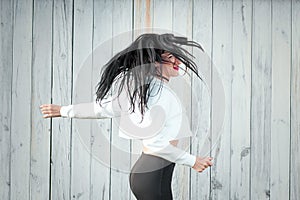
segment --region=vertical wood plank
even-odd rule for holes
[[[212,50],[212,1],[202,0],[200,1],[194,0],[193,5],[193,22],[192,26],[193,32],[193,40],[199,43],[204,49],[206,53],[202,53],[197,49],[193,51],[193,54],[196,58],[196,63],[198,64],[198,68],[201,75],[206,84],[210,85],[211,79],[211,59],[210,61]],[[192,144],[191,153],[198,156],[205,156],[201,153],[204,152],[210,151],[207,149],[202,149],[201,140],[208,132],[210,121],[210,105],[211,107],[209,92],[205,87],[198,77],[193,76],[192,81],[192,94],[195,98],[196,102],[192,98],[192,130],[196,137],[192,140]],[[210,195],[210,180],[211,168],[201,173],[197,173],[196,171],[192,170],[191,172],[190,199],[209,199]],[[198,99],[200,100],[198,103]]]
[[[253,2],[252,40],[252,70],[251,77],[252,75],[251,85],[252,89],[251,104],[251,172],[250,195],[250,199],[270,199],[270,173],[271,165],[270,167],[271,146],[270,142],[271,136],[271,79],[271,47],[271,2],[269,1],[259,0]]]
[[[14,5],[13,44],[13,66],[12,89],[12,105],[11,128],[11,199],[30,199],[30,165],[31,161],[30,156],[31,120],[31,81],[32,73],[31,75],[32,41],[32,20],[33,4],[32,0],[28,0],[26,1],[14,1]]]
[[[166,0],[162,1],[155,0],[154,2],[153,0],[153,31],[160,34],[165,33],[173,33],[173,29],[174,5],[175,5],[174,1],[170,0]],[[184,189],[184,187],[182,188],[177,185],[180,184],[182,180],[178,183],[178,176],[180,176],[180,169],[179,171],[177,170],[178,166],[179,165],[175,165],[172,181],[172,190],[173,198],[176,199],[180,199],[182,196],[180,192],[183,192],[179,189]]]
[[[133,28],[133,38],[135,39],[142,34],[146,33],[150,33],[153,32],[153,27],[154,7],[154,2],[150,0],[142,1],[144,0],[134,0],[134,8],[133,12],[134,16],[133,23],[134,21]],[[133,166],[134,165],[141,154],[142,150],[142,144],[141,140],[131,140],[131,166]],[[131,199],[135,200],[136,199],[133,193],[131,191]]]
[[[167,31],[172,32],[173,22],[173,1],[171,0],[163,0],[165,1],[154,0],[153,3],[153,8],[154,12],[153,17],[153,28],[163,29],[163,32]]]
[[[272,2],[272,97],[271,132],[272,132],[270,141],[271,145],[271,158],[270,191],[271,198],[275,200],[285,199],[289,199],[289,162],[287,162],[290,155],[290,80],[291,58],[291,23],[286,23],[291,21],[291,1],[277,0]]]
[[[134,11],[133,9],[134,15],[134,39],[143,33],[150,32],[152,32],[153,23],[154,11],[154,1],[148,0],[145,1],[141,0],[134,0]]]
[[[91,152],[93,157],[91,161],[91,194],[90,199],[100,199],[105,200],[110,199],[110,153],[111,119],[102,119],[98,120],[93,120],[92,127],[92,133]],[[112,25],[113,23],[112,18],[113,14],[112,11],[113,5],[113,1],[104,1],[98,0],[94,2],[94,7],[93,44],[93,65],[92,63],[93,70],[92,93],[95,94],[95,89],[94,89],[100,78],[99,74],[102,67],[112,56],[112,44],[111,40],[112,34]]]
[[[118,136],[118,132],[119,128],[117,123],[113,123],[112,129],[111,148],[111,199],[131,199],[131,193],[129,183],[129,175],[131,164],[131,154],[130,156],[131,149],[131,145],[130,140],[122,138]],[[113,5],[113,55],[126,48],[132,41],[132,34],[127,34],[123,32],[132,31],[132,16],[133,10],[131,1],[123,0],[114,0]]]
[[[11,157],[10,153],[11,141],[11,112],[12,106],[11,102],[12,82],[13,65],[12,61],[13,55],[12,49],[13,35],[13,1],[0,1],[0,21],[1,25],[0,34],[0,89],[1,93],[0,102],[0,142],[0,199],[10,199],[10,162]]]
[[[300,14],[300,0],[292,0],[292,20],[291,18],[292,26],[292,56],[291,79],[290,85],[291,89],[290,91],[291,93],[291,103],[290,107],[291,117],[291,136],[290,159],[290,200],[299,198],[300,194],[300,187],[299,189],[300,181],[300,156],[299,158],[300,152],[300,113],[300,80],[300,20],[299,22]]]
[[[182,0],[180,1],[173,1],[172,10],[173,10],[172,15],[172,31],[175,35],[181,35],[188,38],[190,41],[192,38],[192,12],[193,0]],[[173,199],[189,199],[190,189],[190,168],[180,165],[176,165],[174,171],[172,183],[173,195]],[[183,77],[172,78],[168,84],[180,99],[182,105],[185,110],[188,117],[190,120],[192,104],[191,103],[191,77],[187,75]],[[188,151],[190,145],[189,138],[185,138],[178,143],[178,147]],[[192,48],[187,48],[187,50],[191,52]]]
[[[50,121],[49,119],[46,120],[42,118],[39,106],[45,102],[49,102],[51,98],[51,75],[52,53],[52,12],[53,1],[34,1],[33,28],[32,70],[31,111],[31,153],[30,186],[31,199],[45,199],[49,198],[50,168],[50,139],[51,131],[49,131]]]
[[[231,91],[232,71],[232,1],[222,0],[213,2],[213,43],[212,58],[216,68],[213,68],[212,77],[217,76],[217,72],[224,84],[225,96],[225,114],[224,125],[219,138],[212,134],[212,145],[217,144],[215,149],[213,149],[212,157],[214,157],[214,167],[212,168],[211,191],[212,199],[229,199],[230,177],[230,151],[231,123],[231,97],[232,89]],[[218,104],[217,94],[212,91],[212,104]],[[215,121],[214,118],[218,118],[217,113],[213,108],[212,113],[212,123]],[[212,130],[214,133],[215,129],[214,124],[212,124]],[[214,88],[214,77],[212,80],[212,88]]]
[[[73,87],[72,104],[87,102],[91,102],[92,98],[91,87],[92,63],[91,59],[86,60],[92,52],[93,7],[93,1],[91,0],[79,1],[81,0],[74,0],[74,23],[73,46]],[[72,162],[71,166],[72,170],[71,179],[71,194],[73,199],[90,199],[90,188],[91,184],[90,173],[90,147],[91,125],[91,120],[74,119],[72,125]],[[86,68],[85,66],[91,66]]]
[[[233,60],[232,71],[232,120],[231,124],[232,128],[231,133],[231,165],[230,190],[230,199],[249,199],[250,169],[250,110],[251,88],[251,37],[252,7],[252,0],[241,1],[233,1],[233,32],[232,30],[233,38],[233,49],[232,56]]]
[[[73,2],[72,0],[64,1],[58,1],[54,0],[53,15],[53,50],[52,81],[52,100],[53,104],[63,105],[67,105],[71,104],[72,82],[72,20]],[[71,199],[70,189],[71,159],[71,120],[65,119],[53,119],[52,124],[52,154],[51,159],[52,163],[51,168],[51,199]]]

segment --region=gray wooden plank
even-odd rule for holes
[[[173,1],[172,22],[172,32],[176,35],[187,37],[190,41],[192,38],[192,28],[191,30],[193,19],[192,12],[193,0],[182,0],[180,1]],[[172,184],[173,195],[174,199],[190,199],[190,168],[182,165],[176,165],[174,170]],[[191,118],[191,111],[192,107],[191,102],[191,77],[187,75],[183,76],[185,77],[179,76],[170,80],[169,84],[172,89],[176,94],[180,100],[182,105],[186,112],[186,114],[190,120]],[[190,150],[190,138],[184,138],[178,143],[178,147],[188,151]],[[192,48],[186,48],[191,52]],[[189,120],[190,126],[192,124]]]
[[[171,0],[163,0],[165,1],[154,0],[153,3],[153,11],[154,9],[153,18],[153,28],[154,28],[158,29],[153,32],[165,33],[168,32],[172,33],[173,21],[173,1]]]
[[[12,51],[13,45],[12,41],[13,37],[13,1],[0,1],[0,21],[1,25],[0,34],[0,87],[1,94],[0,103],[0,143],[0,199],[10,199],[10,161],[11,157],[10,152],[11,140],[10,142],[11,134],[11,112],[12,106],[11,102],[12,82],[13,65],[12,60],[13,56]]]
[[[70,0],[66,1],[54,1],[53,14],[53,50],[52,81],[52,104],[67,105],[71,104],[72,82],[72,20],[73,2]],[[70,189],[71,159],[71,120],[65,119],[52,119],[52,153],[51,161],[52,159],[51,170],[51,199],[71,199]]]
[[[300,99],[300,55],[300,20],[299,22],[300,14],[300,0],[292,0],[292,11],[291,9],[292,16],[291,23],[292,21],[292,33],[291,50],[292,56],[291,79],[290,83],[291,101],[290,109],[291,115],[291,131],[290,164],[290,200],[298,199],[300,196],[300,187],[299,189],[300,181],[300,144]]]
[[[278,0],[276,1],[272,1],[272,99],[271,130],[272,134],[270,144],[271,142],[271,159],[270,190],[271,198],[275,200],[284,199],[289,199],[289,163],[287,158],[290,156],[290,83],[291,55],[291,23],[286,23],[291,21],[291,1]]]
[[[135,0],[134,3],[134,11],[133,9],[134,18],[133,23],[134,21],[133,28],[133,38],[135,39],[140,35],[145,33],[149,33],[153,32],[153,28],[154,2],[149,0],[143,1],[139,0]],[[142,150],[142,144],[141,140],[131,140],[131,166],[133,166],[134,165],[141,154]],[[132,192],[131,193],[131,199],[135,200],[136,199]]]
[[[225,0],[221,1],[213,2],[213,46],[212,57],[215,67],[212,71],[212,104],[216,104],[220,103],[218,97],[218,92],[216,88],[214,88],[215,80],[214,78],[218,76],[217,72],[224,84],[225,98],[225,117],[224,126],[220,133],[221,137],[213,134],[216,128],[214,122],[216,117],[217,119],[220,113],[212,109],[212,145],[218,144],[213,150],[212,157],[214,157],[214,167],[212,168],[211,191],[212,199],[229,199],[230,177],[230,149],[231,119],[231,84],[232,78],[231,74],[232,58],[232,2]]]
[[[154,6],[154,2],[149,0],[143,1],[139,0],[135,0],[134,3],[134,11],[133,9],[134,18],[133,23],[134,21],[133,28],[133,37],[134,39],[138,37],[140,35],[145,33],[149,33],[153,32],[153,24]],[[141,154],[142,150],[142,142],[139,140],[131,140],[131,166],[133,166],[134,165]],[[132,192],[131,193],[131,199],[135,200],[136,199]]]
[[[271,79],[271,41],[271,1],[258,0],[253,2],[252,43],[252,70],[251,74],[252,78],[251,87],[252,87],[251,106],[251,167],[250,199],[270,199],[270,173],[271,165],[270,167],[271,146],[270,142],[271,136]]]
[[[141,0],[135,0],[133,1],[134,5],[134,29],[134,38],[135,38],[141,34],[144,33],[148,32],[152,32],[154,12],[153,7],[154,6],[154,2],[150,0],[143,1]]]
[[[113,121],[112,129],[111,146],[111,199],[131,199],[131,193],[129,183],[129,174],[131,166],[131,145],[130,140],[122,138],[118,136],[118,131],[119,129],[118,124]],[[127,47],[132,41],[132,20],[133,22],[132,16],[133,10],[131,1],[123,0],[115,0],[113,3],[113,50],[112,48],[113,55]],[[129,31],[129,33],[125,33]]]
[[[51,98],[51,79],[52,49],[52,11],[53,1],[35,1],[33,7],[34,11],[33,16],[33,33],[32,64],[31,89],[32,87],[31,96],[31,139],[30,154],[31,158],[30,175],[30,195],[32,199],[45,199],[49,198],[50,168],[50,138],[51,132],[49,132],[50,120],[42,118],[39,106],[45,102],[49,102]]]
[[[212,40],[212,1],[203,0],[199,1],[194,1],[193,10],[193,22],[192,26],[193,32],[193,40],[201,44],[205,51],[205,53],[201,53],[199,49],[193,49],[193,53],[196,58],[195,60],[198,66],[199,72],[204,82],[210,86],[211,78],[211,62]],[[201,141],[203,141],[210,132],[209,127],[211,123],[210,112],[211,103],[210,100],[209,89],[205,87],[204,83],[197,77],[193,75],[192,82],[192,130],[196,137],[192,139],[191,153],[200,156],[205,156],[210,150],[202,145]],[[210,180],[211,168],[201,173],[191,170],[191,181],[190,190],[191,192],[190,199],[209,199],[210,191]]]
[[[171,0],[160,1],[156,0],[154,1],[153,2],[153,31],[160,34],[167,33],[173,33],[174,21],[175,7],[174,9],[175,4],[177,4],[182,2],[180,1],[175,2]],[[173,198],[176,199],[182,199],[184,195],[188,195],[189,194],[188,188],[183,186],[184,187],[180,187],[181,182],[185,182],[181,185],[189,186],[188,180],[184,179],[179,181],[178,179],[181,175],[181,171],[182,173],[183,174],[188,172],[183,170],[182,166],[181,168],[180,166],[178,170],[178,165],[175,165],[172,181],[172,188]],[[169,85],[171,86],[170,84],[172,81],[171,79]],[[187,15],[183,17],[187,18]],[[178,28],[178,26],[175,27]],[[189,198],[188,196],[186,197]]]
[[[30,157],[31,119],[31,77],[32,37],[32,15],[33,9],[31,0],[14,2],[13,10],[14,14],[13,35],[13,66],[12,89],[12,104],[11,127],[11,199],[30,199],[30,165],[31,161]]]
[[[231,126],[232,124],[231,139],[231,166],[230,189],[230,199],[249,199],[250,197],[249,189],[250,179],[250,116],[251,82],[251,37],[252,7],[252,1],[249,0],[245,1],[233,1],[233,38],[234,38],[233,42],[232,59],[233,57],[232,74],[232,119]]]
[[[91,166],[91,199],[104,199],[102,200],[110,199],[109,195],[110,187],[110,146],[111,124],[111,119],[102,119],[98,120],[93,120],[92,127],[92,138],[91,151],[92,155]],[[102,67],[112,56],[112,43],[111,39],[112,33],[112,15],[113,1],[100,1],[94,1],[94,14],[93,37],[93,62],[92,66],[93,68],[92,87],[95,87],[98,82],[100,78],[99,74]],[[92,89],[93,94],[95,94],[95,90]]]
[[[73,85],[72,104],[92,101],[92,88],[91,84],[92,76],[92,60],[88,58],[92,52],[92,41],[93,19],[93,0],[80,1],[78,0],[74,2],[73,10],[74,14],[73,41]],[[91,120],[74,119],[72,122],[72,152],[71,161],[72,159],[71,167],[72,171],[71,176],[71,194],[73,199],[90,199],[91,176],[90,153],[91,146],[90,141],[91,137]]]

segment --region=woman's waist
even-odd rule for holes
[[[150,153],[154,151],[150,148],[148,147],[147,147],[144,145],[143,144],[142,152],[143,152],[147,154],[152,154]],[[170,140],[169,143],[174,146],[177,147],[179,140],[177,139],[173,139],[175,140]]]

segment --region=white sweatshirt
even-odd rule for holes
[[[196,161],[196,156],[192,155],[185,151],[171,144],[170,141],[185,137],[190,137],[191,133],[189,128],[187,119],[179,100],[176,95],[166,84],[162,83],[161,91],[159,91],[159,83],[155,83],[148,102],[149,109],[146,111],[144,119],[141,124],[141,116],[137,113],[131,113],[127,112],[127,109],[120,109],[119,104],[121,102],[123,108],[124,99],[118,102],[110,98],[101,102],[101,106],[96,102],[76,104],[74,105],[62,106],[60,112],[62,117],[75,118],[111,118],[118,119],[119,127],[119,136],[128,139],[142,139],[143,151],[145,154],[149,154],[161,157],[172,162],[192,167]]]

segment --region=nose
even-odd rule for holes
[[[178,65],[182,63],[179,59],[175,58],[175,60],[174,64],[177,65]]]

